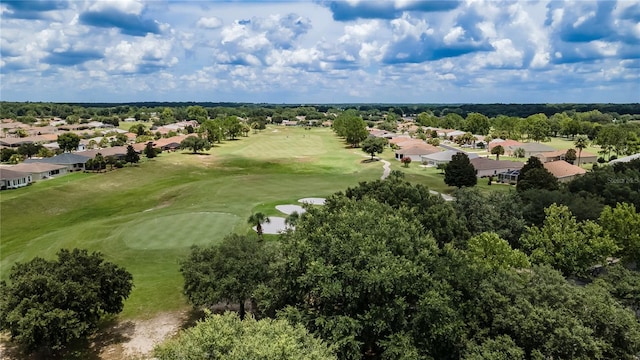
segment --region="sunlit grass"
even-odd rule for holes
[[[276,216],[275,205],[293,203],[304,197],[323,197],[363,181],[379,178],[383,167],[361,163],[361,155],[345,147],[342,141],[334,136],[330,129],[305,129],[277,127],[234,141],[229,141],[216,146],[203,156],[179,152],[162,154],[153,160],[142,159],[139,165],[99,174],[76,173],[37,183],[25,188],[3,192],[0,196],[0,269],[2,278],[6,280],[11,265],[17,261],[27,261],[36,256],[52,258],[59,249],[78,247],[103,252],[107,260],[127,268],[134,276],[135,287],[125,306],[123,317],[147,317],[161,311],[175,310],[187,306],[182,293],[182,279],[179,273],[179,260],[188,254],[189,244],[206,244],[218,241],[231,232],[253,234],[246,220],[253,211],[263,211]]]

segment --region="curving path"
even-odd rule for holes
[[[386,179],[389,175],[391,170],[390,167],[390,162],[385,160],[379,159],[382,163],[383,161],[383,173],[381,177],[381,181],[382,180]]]
[[[429,190],[430,193],[434,195],[439,195],[446,201],[454,201],[455,199],[454,197],[443,193],[439,193],[439,192],[433,190]]]
[[[381,159],[380,157],[373,157],[376,159],[382,162],[383,164],[383,173],[381,177],[381,180],[383,180],[387,178],[390,174],[391,171],[390,166],[391,165],[389,161]],[[369,155],[361,154],[359,154],[367,158],[369,158]],[[354,154],[358,154],[356,151]]]

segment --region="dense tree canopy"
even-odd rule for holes
[[[605,206],[599,219],[599,222],[607,235],[613,239],[618,247],[619,251],[617,255],[621,256],[624,260],[630,263],[640,263],[640,215],[633,204],[625,203],[618,203],[615,207]]]
[[[392,171],[389,177],[384,180],[379,180],[368,182],[362,182],[356,187],[348,188],[345,192],[345,196],[355,200],[370,198],[390,206],[396,210],[404,209],[410,211],[413,218],[417,219],[422,226],[424,231],[431,234],[440,246],[450,242],[465,242],[469,234],[465,224],[450,202],[446,202],[438,195],[430,193],[428,188],[420,184],[412,184],[404,179],[403,173],[398,171]],[[331,198],[326,201],[332,202]]]
[[[495,233],[485,232],[470,238],[467,244],[467,252],[470,263],[477,267],[483,267],[492,270],[498,269],[519,268],[527,268],[531,266],[526,255],[517,249],[512,249],[508,242],[500,237]]]
[[[253,359],[276,360],[332,360],[336,358],[330,347],[308,333],[304,327],[298,324],[293,325],[285,320],[276,320],[268,319],[256,320],[252,317],[242,320],[231,312],[223,315],[210,315],[204,320],[198,322],[195,326],[180,333],[179,336],[157,347],[154,352],[156,358],[162,360],[197,360],[213,358],[223,360],[242,360]]]
[[[226,300],[240,305],[240,318],[244,320],[245,312],[245,301],[250,300],[256,287],[267,279],[267,267],[269,263],[269,255],[268,246],[253,237],[234,235],[229,235],[219,244],[203,248],[196,246],[192,247],[189,257],[181,263],[180,270],[184,278],[184,291],[191,304],[198,306],[211,306]]]
[[[358,147],[359,143],[367,138],[369,134],[366,128],[366,124],[363,119],[359,115],[357,111],[353,110],[347,110],[338,116],[334,121],[332,126],[335,132],[340,136],[345,138],[346,142],[354,147]]]
[[[62,249],[57,253],[57,260],[50,261],[38,257],[26,263],[17,263],[13,266],[9,275],[10,283],[0,282],[0,329],[9,331],[13,340],[22,345],[28,350],[58,351],[74,341],[85,338],[95,330],[101,317],[106,314],[116,314],[122,311],[124,300],[128,297],[133,285],[131,274],[114,264],[103,260],[101,253],[89,253],[85,250],[75,249],[71,251]]]
[[[485,115],[477,113],[471,113],[467,115],[465,120],[463,130],[470,132],[474,134],[483,135],[489,135],[490,125],[489,119]]]
[[[283,308],[287,317],[300,322],[313,332],[337,347],[339,359],[359,359],[363,353],[381,354],[401,346],[404,350],[406,338],[400,334],[407,330],[406,324],[419,300],[431,286],[427,270],[432,267],[437,250],[435,242],[431,237],[422,235],[419,224],[387,206],[369,199],[354,201],[340,196],[320,209],[311,208],[298,223],[295,231],[286,233],[282,238],[281,261],[277,262],[273,281],[261,303],[268,312]]]
[[[601,197],[604,204],[615,207],[617,203],[622,203],[627,202],[635,205],[636,209],[640,208],[640,159],[636,159],[626,163],[618,163],[613,166],[600,166],[568,183],[567,190],[573,194],[589,193],[595,196]]]
[[[65,152],[74,151],[78,148],[81,139],[77,134],[68,132],[60,135],[58,135],[57,142],[61,150]]]
[[[202,150],[209,150],[211,147],[211,143],[205,138],[198,136],[189,136],[181,141],[180,147],[184,149],[190,149],[195,154]]]
[[[494,192],[486,194],[475,188],[463,188],[455,191],[455,199],[452,203],[456,212],[456,216],[471,235],[476,235],[487,232],[495,232],[502,238],[508,240],[511,245],[517,244],[517,241],[525,229],[525,220],[523,214],[522,204],[519,198],[514,193],[508,193]]]
[[[606,259],[617,252],[618,248],[601,226],[592,221],[578,222],[566,206],[559,206],[554,204],[545,210],[546,217],[542,227],[533,226],[529,228],[520,240],[522,248],[529,253],[532,262],[540,264],[548,264],[559,270],[566,275],[585,275],[592,266],[606,264]]]
[[[274,278],[257,292],[260,307],[266,316],[280,310],[281,316],[304,325],[309,331],[335,346],[339,358],[358,359],[363,357],[388,358],[480,359],[484,356],[503,358],[507,353],[517,358],[591,359],[600,358],[632,359],[640,350],[640,325],[632,312],[609,294],[610,285],[595,284],[584,287],[572,285],[558,272],[545,265],[529,268],[527,257],[495,234],[483,233],[473,237],[459,247],[449,242],[439,249],[412,215],[413,210],[402,206],[395,208],[372,199],[387,197],[389,205],[398,201],[391,198],[392,192],[383,186],[386,181],[365,183],[348,191],[356,201],[338,195],[328,198],[324,208],[311,208],[297,223],[296,230],[285,233],[272,268]],[[572,219],[566,216],[556,222],[564,223],[564,228],[554,232],[546,228],[528,231],[524,238],[547,234],[566,237],[567,245],[546,251],[557,254],[555,266],[564,267],[564,262],[572,256],[579,269],[601,257],[605,242],[592,222],[572,225]],[[579,249],[572,238],[586,239],[586,250]],[[617,291],[623,298],[631,296],[627,286]],[[537,254],[532,254],[534,262],[540,262]]]

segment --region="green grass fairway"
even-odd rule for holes
[[[226,235],[233,232],[234,227],[242,221],[237,215],[215,212],[199,212],[197,213],[187,213],[155,217],[138,222],[130,222],[121,226],[119,230],[126,246],[132,249],[149,250],[180,248],[188,247],[192,245],[206,245],[212,242],[211,233],[218,234],[217,238],[221,239]]]
[[[259,133],[218,144],[205,154],[191,154],[187,152],[163,153],[157,158],[149,160],[143,158],[140,164],[104,173],[76,173],[36,183],[25,188],[1,192],[0,200],[0,278],[7,279],[12,263],[28,261],[37,256],[52,259],[60,248],[83,248],[104,253],[106,259],[124,267],[133,274],[135,286],[122,314],[124,318],[150,317],[159,312],[183,309],[188,306],[182,291],[183,280],[179,272],[179,261],[188,255],[190,245],[214,244],[230,233],[255,234],[246,221],[252,212],[262,211],[271,216],[282,216],[274,207],[281,204],[296,204],[298,199],[309,197],[324,197],[363,181],[379,179],[383,172],[381,162],[363,162],[366,154],[359,149],[350,148],[329,129],[323,128],[306,129],[274,126]],[[407,172],[407,179],[424,184],[437,191],[449,193],[455,189],[445,185],[439,170],[420,168],[416,163],[405,169],[393,158],[393,151],[387,148],[382,156],[390,160],[393,168]],[[509,191],[509,187],[487,186],[481,179],[479,187]],[[267,235],[266,240],[278,239],[276,235]]]
[[[293,203],[304,197],[324,197],[361,181],[378,179],[382,173],[381,163],[363,164],[360,150],[347,148],[329,129],[315,128],[310,130],[277,126],[241,139],[218,144],[205,154],[192,155],[187,152],[165,153],[152,160],[143,159],[139,165],[99,174],[76,173],[37,183],[29,187],[1,192],[0,200],[0,277],[7,280],[10,267],[16,261],[26,262],[37,256],[53,258],[59,249],[77,247],[102,252],[106,259],[124,267],[133,274],[135,287],[126,303],[122,316],[126,318],[149,317],[159,312],[186,308],[187,304],[182,293],[182,278],[179,272],[179,260],[187,255],[191,244],[214,244],[231,232],[256,235],[245,221],[253,211],[264,211],[271,215],[279,214],[274,205]]]

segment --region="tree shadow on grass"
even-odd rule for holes
[[[369,159],[362,160],[361,163],[374,163],[380,161],[380,159],[373,158],[375,159],[367,158]]]
[[[209,156],[212,154],[200,152],[192,153],[194,152],[190,152],[188,153],[184,153],[182,154],[189,155],[196,155]]]
[[[108,347],[114,345],[124,343],[129,340],[134,333],[135,325],[132,321],[118,322],[116,316],[102,321],[96,333],[88,339],[80,340],[72,343],[65,349],[56,353],[52,353],[47,351],[39,351],[27,354],[22,346],[8,341],[8,337],[3,336],[1,340],[3,348],[0,352],[0,358],[8,360],[44,360],[48,359],[91,360],[98,360],[102,359],[101,352]]]

